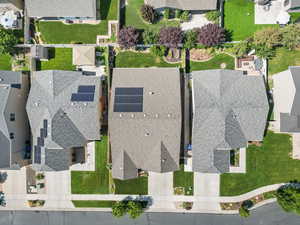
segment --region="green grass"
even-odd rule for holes
[[[291,51],[284,48],[279,48],[276,50],[276,54],[275,57],[270,60],[269,59],[268,70],[269,75],[272,75],[283,71],[288,69],[289,66],[300,66],[300,52],[299,50],[295,50]]]
[[[157,57],[149,53],[138,53],[130,51],[124,51],[126,52],[121,52],[117,54],[115,61],[115,66],[118,67],[140,68],[149,67],[179,67],[182,65],[178,63],[176,64],[171,64],[164,61],[162,57]]]
[[[300,21],[300,12],[296,12],[292,13],[289,13],[291,17],[290,20],[292,23],[296,23]]]
[[[76,68],[77,67],[72,64],[72,48],[50,48],[49,51],[49,58],[51,58],[47,61],[37,61],[37,70],[75,70]]]
[[[190,61],[190,66],[189,64],[190,70],[190,71],[203,70],[217,69],[221,69],[221,65],[222,63],[226,63],[226,69],[234,69],[235,65],[234,58],[231,56],[227,54],[219,54],[215,56],[210,60],[205,62],[198,62]]]
[[[153,24],[149,24],[144,22],[140,14],[140,9],[144,2],[143,0],[127,0],[128,4],[126,6],[124,10],[125,10],[125,20],[124,22],[125,26],[132,26],[138,29],[144,30],[145,29],[150,28],[154,30],[159,30],[161,27],[166,26],[178,26],[180,25],[179,21],[171,20],[166,20],[162,19],[157,22]]]
[[[98,0],[100,5],[100,12],[101,20],[100,24],[95,25],[87,24],[72,24],[66,25],[59,21],[42,21],[38,22],[39,31],[41,32],[43,42],[48,43],[59,44],[80,43],[89,44],[96,43],[96,39],[97,35],[108,35],[108,20],[118,20],[118,0]]]
[[[75,207],[82,208],[111,208],[113,204],[116,201],[109,201],[89,200],[74,200],[72,201]]]
[[[182,163],[180,166],[180,170],[174,172],[173,181],[173,187],[184,187],[185,189],[185,195],[193,195],[194,183],[194,176],[193,172],[185,172],[184,170],[184,166]],[[192,188],[192,190],[188,190],[191,188]]]
[[[12,59],[10,55],[4,54],[6,55],[0,55],[0,70],[9,70],[9,72],[12,68],[11,65],[11,61]]]
[[[280,183],[288,182],[294,180],[300,181],[300,160],[295,160],[290,157],[292,149],[292,142],[290,135],[284,134],[276,134],[270,131],[268,131],[261,147],[259,147],[252,145],[247,148],[247,155],[246,160],[247,172],[244,174],[221,174],[221,187],[220,191],[222,196],[233,196],[242,194],[263,186]]]
[[[114,179],[115,187],[115,194],[128,194],[143,195],[147,195],[148,193],[148,178],[146,177],[138,177],[138,178],[127,180],[123,180]]]
[[[108,140],[107,136],[103,136],[102,140],[96,142],[95,157],[96,171],[92,172],[88,171],[71,171],[71,186],[72,194],[109,194],[109,172],[106,167],[107,163],[107,150]]]
[[[224,24],[225,28],[233,35],[231,37],[233,41],[238,41],[246,39],[246,38],[251,36],[256,31],[264,27],[271,26],[278,26],[276,25],[256,25],[254,19],[254,3],[253,1],[243,0],[228,0],[224,2]]]

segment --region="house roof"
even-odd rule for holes
[[[192,72],[193,82],[193,128],[192,134],[193,156],[193,170],[198,172],[213,173],[221,173],[229,171],[229,150],[246,147],[248,141],[262,141],[269,107],[266,92],[264,81],[261,76],[244,76],[242,71],[224,70],[207,70],[205,71],[196,71]]]
[[[1,114],[0,119],[0,144],[1,148],[0,153],[0,168],[6,168],[10,167],[11,163],[11,158],[10,160],[11,152],[11,148],[12,146],[10,136],[10,130],[8,125],[9,123],[9,118],[7,110],[7,106],[8,102],[13,102],[17,100],[17,95],[13,93],[18,89],[11,85],[18,84],[22,84],[22,73],[20,72],[4,71],[0,71],[0,110]]]
[[[300,7],[300,0],[291,0],[291,10],[293,8]]]
[[[114,68],[113,75],[111,93],[111,100],[109,108],[109,128],[113,167],[112,170],[114,178],[123,179],[128,179],[136,177],[138,169],[156,172],[169,172],[179,169],[179,163],[181,132],[181,102],[180,79],[180,73],[178,68]],[[123,110],[116,110],[115,106],[119,100],[117,92],[118,88],[129,88],[133,91],[133,88],[139,88],[139,99],[142,99],[142,107],[136,112],[115,112]],[[120,97],[124,99],[129,98],[125,96]]]
[[[33,139],[33,144],[37,149],[41,149],[41,153],[45,161],[37,164],[45,164],[50,168],[57,170],[62,170],[66,167],[65,163],[66,153],[71,148],[84,146],[89,140],[100,140],[100,118],[99,99],[101,94],[100,89],[101,82],[100,77],[83,75],[82,72],[72,71],[56,71],[51,70],[47,71],[33,72],[31,89],[26,107],[28,114],[32,131]],[[94,87],[94,95],[93,99],[81,101],[74,101],[73,97],[78,95],[80,88],[85,87],[90,87]],[[55,152],[59,156],[55,158],[60,161],[56,162],[46,157],[51,155],[52,159]],[[65,152],[59,151],[59,149],[65,150]],[[61,156],[65,153],[65,157]]]
[[[145,0],[146,3],[153,6],[155,8],[165,8],[165,7],[178,9],[187,10],[213,10],[217,9],[218,0]]]
[[[280,73],[273,75],[274,85],[274,97],[276,116],[275,120],[279,121],[280,129],[281,132],[300,132],[300,102],[299,104],[300,98],[300,67],[293,66],[295,67],[289,67],[289,69]]]
[[[29,17],[88,17],[96,20],[96,0],[76,0],[76,5],[74,1],[75,0],[25,0],[25,7],[27,11]]]
[[[95,47],[91,46],[75,46],[73,49],[73,65],[95,65]]]
[[[48,48],[41,45],[34,45],[32,46],[31,47],[31,56],[37,59],[48,59],[49,55],[49,50]]]

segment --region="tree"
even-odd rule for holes
[[[245,55],[251,50],[252,46],[252,40],[250,39],[246,39],[248,40],[242,41],[240,42],[235,45],[234,45],[233,49],[233,53],[238,57],[241,57]]]
[[[125,215],[127,211],[127,207],[126,203],[122,201],[119,201],[115,203],[112,206],[112,215],[118,218],[119,218]]]
[[[127,204],[127,211],[129,215],[130,218],[135,219],[140,216],[143,212],[143,210],[141,202],[137,201],[129,201]]]
[[[181,45],[183,41],[183,33],[180,27],[162,27],[159,34],[159,44],[166,46],[166,47],[175,48],[179,47],[179,45]]]
[[[221,15],[221,13],[220,12],[215,10],[216,11],[210,11],[205,14],[205,17],[208,18],[206,19],[215,23],[217,23],[219,18]]]
[[[272,58],[275,54],[275,52],[274,48],[269,48],[264,45],[255,45],[254,47],[256,55],[262,58],[268,59]]]
[[[220,27],[216,24],[208,24],[200,28],[198,35],[198,42],[203,45],[209,47],[216,46],[225,41],[225,30],[221,27]]]
[[[246,217],[250,216],[250,212],[249,209],[245,208],[247,207],[242,206],[239,208],[239,212],[240,216],[245,217]]]
[[[0,54],[10,54],[12,55],[15,51],[15,46],[18,42],[18,41],[12,30],[0,29]]]
[[[148,45],[152,44],[156,44],[158,41],[158,33],[155,31],[150,29],[146,29],[146,31],[145,29],[143,33],[142,37],[143,35],[143,40],[144,44]]]
[[[282,36],[282,39],[281,44],[286,48],[289,50],[293,50],[299,46],[300,42],[300,25],[298,24],[292,24],[283,28],[281,32]]]
[[[150,50],[151,54],[155,55],[156,56],[163,57],[165,55],[166,51],[167,50],[165,46],[159,46],[155,45],[151,47]]]
[[[146,22],[153,23],[155,21],[157,14],[156,16],[156,12],[152,6],[145,4],[143,4],[140,9],[140,14],[141,12],[142,17]]]
[[[281,43],[282,37],[279,28],[275,27],[266,27],[266,28],[256,31],[254,35],[254,44],[257,45],[264,45],[268,48],[273,48],[280,45]]]
[[[186,32],[184,36],[184,48],[189,49],[195,48],[197,43],[197,39],[198,31],[196,30],[190,30]]]
[[[299,214],[300,214],[300,190],[299,183],[295,183],[287,185],[286,185],[278,189],[276,193],[277,200],[279,204],[283,209],[284,211],[289,212],[293,212]]]
[[[135,28],[131,27],[125,27],[121,29],[118,36],[118,43],[119,43],[121,47],[128,48],[134,47],[138,42],[139,40],[139,33]]]

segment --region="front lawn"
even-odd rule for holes
[[[290,20],[292,23],[296,23],[300,21],[300,12],[296,12],[292,13],[289,13],[291,17]]]
[[[259,147],[252,145],[247,148],[247,173],[243,174],[221,174],[221,187],[220,191],[222,196],[233,196],[242,194],[263,186],[280,183],[288,182],[294,180],[300,180],[300,161],[291,158],[292,144],[291,136],[287,134],[276,134],[270,131],[268,131],[261,147]]]
[[[0,70],[9,70],[9,72],[12,68],[12,63],[11,65],[12,61],[11,63],[12,57],[10,55],[6,54],[4,55],[0,55]]]
[[[76,68],[77,67],[72,64],[72,48],[50,48],[49,51],[49,60],[47,61],[37,61],[37,70],[75,70]]]
[[[221,64],[225,63],[226,65],[226,69],[234,69],[235,67],[235,59],[231,56],[227,54],[219,54],[215,56],[210,60],[205,62],[200,62],[190,61],[189,68],[189,70],[190,72],[200,70],[206,70],[217,69],[221,69]]]
[[[299,50],[295,50],[291,51],[284,48],[278,48],[276,51],[276,56],[270,60],[269,59],[268,69],[269,75],[272,75],[283,71],[288,69],[289,66],[300,66],[300,52]]]
[[[114,179],[115,189],[115,194],[126,194],[131,195],[129,194],[136,195],[147,195],[148,193],[148,178],[146,177],[138,177],[138,178],[127,180],[122,180]]]
[[[92,172],[93,171],[71,171],[71,188],[72,194],[109,194],[109,171],[107,168],[107,160],[108,140],[108,136],[103,136],[101,141],[97,141],[96,143],[95,156],[96,170]]]
[[[158,21],[159,22],[153,24],[145,23],[141,17],[140,13],[140,9],[144,2],[143,0],[127,0],[127,4],[125,8],[121,9],[123,10],[124,24],[126,26],[132,26],[138,29],[144,30],[145,29],[150,28],[155,30],[159,30],[161,27],[166,26],[178,26],[180,25],[179,21],[175,20],[168,20],[162,19]]]
[[[182,163],[180,166],[180,170],[174,172],[173,181],[173,188],[180,187],[184,188],[185,192],[185,195],[193,195],[194,180],[194,176],[193,172],[185,172],[184,170],[184,166]]]
[[[264,27],[271,26],[278,26],[276,25],[256,25],[255,22],[254,15],[255,17],[254,3],[253,1],[243,0],[228,0],[224,2],[224,26],[226,30],[228,30],[231,34],[231,39],[234,41],[238,41],[243,40],[250,36],[254,34],[254,32]]]
[[[179,67],[182,65],[178,63],[176,64],[172,64],[165,62],[163,58],[155,56],[150,53],[136,52],[128,51],[124,51],[126,52],[119,52],[116,57],[115,62],[115,67],[141,68],[148,67]]]
[[[111,208],[115,201],[106,201],[94,200],[96,201],[88,200],[73,200],[72,203],[73,203],[75,207],[82,208]]]

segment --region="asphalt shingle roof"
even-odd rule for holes
[[[196,71],[192,72],[193,82],[193,101],[194,106],[192,140],[193,150],[193,170],[198,172],[213,173],[221,173],[229,171],[229,150],[246,147],[248,141],[262,141],[269,107],[266,92],[264,81],[261,76],[249,76],[243,75],[242,71],[222,70],[208,70],[206,71]],[[227,153],[222,152],[227,149]]]

